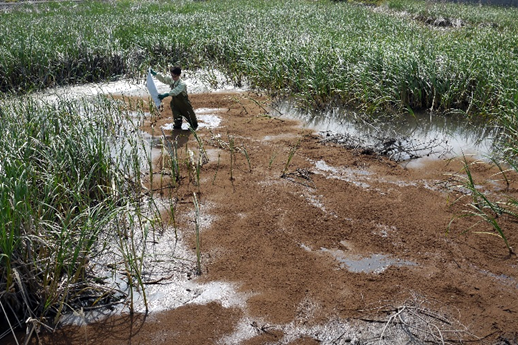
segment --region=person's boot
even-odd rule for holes
[[[197,130],[198,126],[198,124],[197,120],[193,120],[195,121],[188,121],[190,126],[193,130]]]

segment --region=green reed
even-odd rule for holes
[[[218,153],[218,159],[215,173],[214,174],[212,181],[212,185],[216,184],[215,183],[216,178],[219,170],[220,164],[220,159],[221,155],[222,154]]]
[[[288,157],[284,166],[283,170],[281,174],[281,177],[285,177],[288,170],[290,164],[294,156],[300,145],[301,139],[299,139],[295,144],[290,147],[290,150],[288,154]]]
[[[249,172],[252,172],[252,168],[250,158],[245,146],[243,144],[241,147],[241,152],[244,154],[248,164]]]
[[[168,157],[166,161],[171,171],[171,179],[172,187],[174,187],[179,183],[181,174],[180,169],[178,150],[178,141],[176,138],[172,141],[168,140],[165,132],[161,129],[163,137],[164,146],[168,153]]]
[[[484,191],[477,185],[474,177],[471,172],[471,165],[479,162],[469,163],[464,158],[464,166],[463,170],[465,174],[463,181],[462,187],[466,188],[472,200],[468,205],[469,209],[465,210],[463,214],[455,217],[451,221],[448,227],[448,232],[457,218],[473,217],[479,220],[468,229],[463,232],[465,233],[471,231],[476,234],[480,234],[496,236],[503,241],[510,255],[515,253],[508,239],[508,233],[514,230],[512,226],[504,226],[502,219],[504,214],[509,221],[514,222],[518,219],[518,200],[512,196],[504,196],[504,200],[493,200],[489,193]],[[490,230],[476,231],[471,230],[475,227],[480,225],[481,223],[485,223],[490,226]],[[500,171],[499,175],[502,175],[503,180],[508,184],[506,170],[502,170],[502,164],[496,164]],[[514,172],[518,173],[518,167],[511,162],[508,162]],[[460,197],[456,202],[464,198]]]
[[[228,145],[230,153],[230,180],[233,181],[234,181],[234,174],[233,174],[235,163],[235,153],[236,149],[235,144],[235,138],[227,133],[229,142]]]
[[[278,153],[277,152],[273,152],[273,153],[269,160],[268,169],[271,169],[272,165],[274,161],[277,156]]]
[[[196,272],[197,276],[202,274],[201,263],[201,250],[200,229],[200,208],[199,204],[198,199],[195,192],[193,194],[193,202],[195,209],[195,230],[196,240],[195,238],[196,245],[196,249],[197,265]]]
[[[0,150],[3,156],[0,165],[0,298],[2,304],[11,308],[15,318],[23,321],[29,316],[39,319],[52,316],[55,322],[63,312],[83,302],[85,293],[93,301],[107,297],[93,286],[89,263],[94,257],[101,255],[123,219],[127,220],[125,243],[119,255],[127,265],[128,274],[136,278],[141,287],[140,272],[142,268],[141,259],[146,248],[133,245],[138,238],[146,238],[149,227],[157,226],[154,218],[147,215],[157,208],[151,204],[145,207],[141,204],[142,195],[141,172],[146,166],[139,143],[131,134],[137,128],[114,100],[100,97],[95,99],[71,101],[61,100],[54,102],[37,101],[30,98],[20,99],[0,100]]]
[[[122,75],[141,76],[148,65],[163,66],[176,62],[190,69],[219,69],[235,84],[248,83],[254,88],[266,90],[276,95],[291,96],[313,107],[325,107],[332,103],[357,107],[363,111],[373,113],[426,109],[442,112],[464,112],[467,116],[481,115],[498,120],[504,114],[516,112],[518,62],[516,58],[518,42],[518,9],[490,8],[486,11],[478,11],[478,7],[467,5],[446,6],[437,10],[439,5],[428,6],[421,1],[387,1],[388,8],[447,15],[461,19],[467,24],[459,28],[436,29],[408,16],[394,15],[393,11],[375,11],[370,7],[328,1],[259,1],[228,0],[215,2],[195,2],[186,1],[139,3],[132,2],[63,4],[43,5],[0,15],[0,29],[4,34],[0,40],[0,90],[17,92],[60,84],[102,80]],[[477,15],[477,11],[492,13],[485,16]],[[480,25],[487,22],[499,25]]]

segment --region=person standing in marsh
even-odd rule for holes
[[[181,129],[182,117],[186,119],[192,129],[196,130],[198,126],[197,118],[188,97],[187,88],[186,84],[181,78],[181,68],[177,66],[169,67],[171,77],[160,74],[151,69],[150,72],[154,76],[160,81],[171,86],[171,90],[167,93],[159,94],[158,97],[161,101],[168,96],[172,96],[170,104],[172,110],[174,122],[173,129]]]

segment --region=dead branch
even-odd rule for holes
[[[439,138],[437,138],[427,141],[422,141],[408,137],[402,137],[398,138],[372,135],[364,135],[362,138],[353,136],[347,133],[343,134],[335,133],[327,131],[321,133],[321,143],[330,143],[345,147],[345,148],[357,151],[361,154],[375,155],[387,157],[391,160],[398,162],[406,161],[424,157],[441,152],[445,155],[449,150]]]

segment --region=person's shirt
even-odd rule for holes
[[[187,87],[185,83],[181,78],[181,77],[176,81],[175,81],[169,76],[165,76],[157,72],[156,77],[156,78],[163,83],[170,85],[171,89],[169,93],[170,96],[176,96],[182,94],[183,96],[187,96]]]

